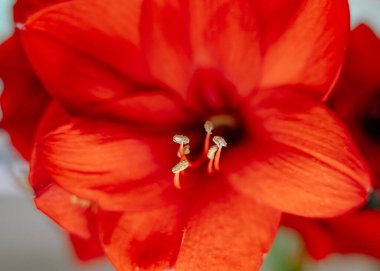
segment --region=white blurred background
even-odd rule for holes
[[[19,160],[17,155],[11,150],[8,137],[0,131],[0,271],[105,271],[114,269],[102,261],[96,261],[85,265],[77,263],[74,259],[67,237],[46,217],[35,209],[31,196],[23,189],[21,184],[25,178],[26,166]],[[343,256],[336,255],[316,264],[308,260],[304,271],[373,271],[380,270],[380,263],[371,258],[359,255]],[[278,258],[296,254],[300,248],[300,239],[296,234],[289,231],[282,230],[276,242],[274,250],[267,258],[263,271],[285,271]],[[369,24],[380,34],[380,0],[350,0],[353,27],[362,22]],[[12,11],[13,0],[0,0],[0,42],[5,40],[13,32]],[[3,87],[0,80],[0,89]]]

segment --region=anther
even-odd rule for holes
[[[189,144],[190,140],[187,136],[181,135],[174,135],[173,137],[173,141],[178,144]]]
[[[179,172],[183,171],[189,167],[189,162],[187,160],[183,160],[181,161],[172,168],[172,172],[175,174],[179,173]]]
[[[190,153],[190,147],[189,145],[185,145],[183,148],[183,152],[186,156],[187,155]],[[177,154],[178,157],[181,158],[182,158],[182,155],[180,151],[178,151]]]
[[[213,141],[219,148],[226,147],[227,147],[227,142],[224,140],[225,139],[219,136],[215,136],[213,137]]]
[[[215,158],[215,155],[219,148],[217,145],[213,145],[208,151],[207,155],[208,159],[212,160],[213,159]]]
[[[174,177],[174,185],[177,189],[181,189],[180,181],[179,176],[180,178],[180,173],[189,167],[189,162],[186,160],[182,160],[172,168],[172,172],[175,174]]]
[[[212,134],[212,132],[214,128],[214,126],[212,122],[210,121],[206,121],[204,125],[205,131],[206,129],[207,134]]]

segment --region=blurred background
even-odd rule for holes
[[[84,264],[78,263],[75,259],[68,238],[46,217],[35,209],[32,198],[25,187],[27,167],[15,152],[11,149],[7,135],[0,131],[0,271],[101,271],[114,270],[111,266],[100,260]],[[344,256],[334,255],[320,262],[314,262],[307,258],[301,258],[303,247],[300,237],[294,232],[283,228],[279,234],[272,250],[266,258],[262,271],[374,271],[380,271],[380,262],[368,257],[357,255]],[[350,0],[352,28],[361,22],[368,23],[380,36],[380,0]],[[13,0],[0,0],[0,43],[13,33],[12,12]],[[0,91],[2,88],[2,83],[0,79]]]

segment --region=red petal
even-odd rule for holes
[[[262,47],[265,51],[271,44],[276,42],[287,29],[299,15],[299,9],[304,5],[306,0],[290,0],[286,1],[268,0],[258,0],[254,1],[251,1],[255,8],[255,13],[260,31],[260,40]]]
[[[300,232],[304,240],[306,248],[312,257],[316,259],[322,259],[331,254],[336,253],[348,254],[351,253],[360,253],[369,255],[380,259],[380,232],[378,226],[380,222],[380,211],[361,210],[356,212],[339,217],[323,220],[314,220],[291,216],[287,216],[284,221],[286,226],[293,228]]]
[[[70,235],[70,239],[74,249],[75,254],[78,259],[82,261],[87,261],[95,259],[104,256],[104,252],[102,247],[100,243],[99,236],[97,235],[93,235],[88,239],[84,239],[75,235]]]
[[[378,126],[380,113],[379,109],[380,105],[380,75],[379,71],[380,59],[380,40],[366,25],[361,25],[351,32],[350,44],[342,76],[334,93],[331,100],[332,108],[348,127],[360,149],[368,162],[375,176],[380,180],[380,148],[378,138]],[[376,186],[380,186],[379,182]]]
[[[38,10],[48,6],[49,5],[60,2],[66,1],[68,0],[17,0],[14,6],[14,19],[16,23],[22,22],[26,21],[27,18],[35,12],[39,11]]]
[[[302,84],[311,87],[308,93],[320,100],[332,86],[337,77],[344,58],[344,49],[348,41],[349,25],[349,14],[347,1],[341,0],[334,1],[324,0],[303,1],[292,22],[288,24],[286,31],[272,44],[266,49],[262,82],[261,83],[262,88],[268,88],[282,85],[295,84]]]
[[[241,191],[282,211],[307,216],[331,216],[340,214],[353,208],[364,202],[370,187],[370,180],[368,170],[346,129],[342,125],[327,109],[303,96],[284,89],[267,91],[258,97],[247,114],[255,114],[258,119],[250,121],[261,123],[263,131],[258,130],[255,123],[251,126],[251,132],[256,140],[250,147],[243,145],[235,150],[231,150],[231,158],[225,157],[227,170],[231,170],[230,177],[234,185]],[[237,163],[235,157],[241,157]]]
[[[141,41],[154,77],[162,81],[170,87],[180,92],[185,91],[192,72],[192,52],[189,37],[188,16],[187,1],[161,1],[149,0],[144,2],[142,6],[141,29]]]
[[[334,237],[329,231],[328,224],[324,225],[319,222],[324,220],[311,219],[290,215],[284,214],[282,220],[282,225],[289,228],[296,230],[300,234],[304,241],[305,248],[307,249],[307,253],[312,257],[317,260],[323,259],[335,251]],[[324,227],[327,226],[327,228]]]
[[[253,4],[249,1],[216,1],[190,1],[190,9],[193,14],[191,20],[191,24],[193,35],[194,56],[195,62],[203,66],[219,68],[224,72],[226,78],[235,84],[240,92],[244,95],[250,93],[257,84],[259,77],[261,66],[261,50],[259,42],[259,31],[254,13]],[[207,58],[206,52],[210,59]]]
[[[214,68],[220,70],[230,80],[236,84],[242,93],[247,94],[253,89],[258,78],[261,58],[258,37],[258,31],[252,5],[246,1],[150,1],[144,8],[143,27],[142,32],[145,39],[147,55],[154,75],[158,78],[169,80],[168,84],[179,91],[186,90],[193,71],[199,67]]]
[[[16,33],[8,40],[0,46],[0,75],[4,85],[4,89],[0,100],[3,117],[1,123],[1,128],[5,129],[9,134],[13,144],[20,153],[25,159],[29,160],[35,132],[37,126],[42,114],[45,110],[48,104],[50,99],[43,87],[31,68],[20,43],[18,33]]]
[[[27,24],[27,30],[23,32],[25,46],[35,68],[53,96],[72,112],[81,112],[111,115],[149,124],[169,124],[183,120],[188,118],[179,105],[181,101],[172,93],[159,90],[160,86],[153,86],[146,62],[140,48],[139,26],[140,12],[140,1],[128,1],[115,7],[115,3],[111,1],[74,1],[52,6],[44,10],[31,18]],[[51,70],[51,66],[60,68]],[[100,16],[105,19],[99,21]]]
[[[90,230],[91,228],[91,224],[95,221],[90,218],[94,216],[88,206],[84,207],[73,203],[73,195],[67,192],[58,186],[53,184],[52,184],[37,196],[36,194],[35,203],[37,208],[43,212],[67,231],[80,236],[83,238],[90,238],[91,234]]]
[[[378,67],[380,60],[380,39],[367,25],[360,25],[351,32],[349,46],[347,52],[347,59],[344,67],[342,80],[349,80],[357,83],[361,83],[366,86],[378,87],[380,82]]]
[[[179,271],[191,270],[204,271],[259,270],[264,255],[269,249],[273,241],[277,228],[280,217],[280,212],[262,205],[243,196],[237,194],[230,188],[224,186],[222,181],[218,181],[211,186],[203,186],[197,194],[189,213],[188,223],[185,227],[185,231],[175,269]]]
[[[36,146],[32,162],[31,175],[32,181],[49,178],[71,192],[83,198],[97,201],[103,206],[125,210],[131,210],[151,208],[169,199],[167,198],[175,189],[172,183],[173,174],[167,165],[174,165],[178,162],[176,158],[177,147],[172,141],[172,136],[164,133],[160,135],[152,134],[152,130],[141,128],[137,129],[132,126],[113,122],[109,120],[79,118],[73,120],[42,138]]]
[[[182,234],[182,222],[181,215],[177,206],[167,206],[148,211],[125,213],[100,213],[99,222],[103,245],[107,255],[117,270],[165,270],[172,265],[174,259],[177,254]]]

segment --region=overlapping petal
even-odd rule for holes
[[[262,97],[258,96],[252,106],[261,126],[262,132],[254,126],[251,132],[260,142],[249,147],[243,145],[231,154],[243,157],[252,157],[243,165],[239,164],[240,168],[235,168],[230,174],[233,184],[241,191],[259,199],[269,205],[286,212],[307,216],[333,216],[354,208],[364,202],[371,186],[368,168],[343,125],[324,107],[313,102],[304,95],[284,89],[271,91],[281,91],[282,95],[272,96],[270,91],[265,91]],[[271,96],[267,100],[265,95]]]
[[[92,234],[90,238],[86,239],[80,237],[76,235],[70,235],[70,240],[73,246],[75,254],[79,260],[83,261],[87,261],[98,258],[104,256],[104,253],[103,248],[100,242],[98,232],[94,232],[94,234]],[[97,227],[96,223],[92,222],[94,227]]]
[[[236,85],[242,95],[250,94],[261,76],[263,86],[273,86],[302,83],[316,88],[310,92],[323,96],[337,75],[343,55],[342,49],[346,42],[348,27],[347,6],[344,1],[327,2],[307,1],[293,2],[286,16],[281,17],[281,21],[289,26],[285,28],[277,23],[266,24],[262,14],[272,14],[278,12],[278,7],[272,4],[264,7],[261,3],[255,4],[245,1],[157,1],[130,1],[120,4],[110,1],[92,1],[80,0],[56,5],[37,14],[28,20],[24,34],[25,46],[37,71],[52,93],[72,109],[84,111],[97,111],[105,105],[124,98],[132,92],[140,91],[147,92],[152,89],[159,89],[165,93],[169,92],[174,104],[181,102],[179,94],[183,97],[186,92],[189,81],[196,67],[217,68],[229,80]],[[118,115],[125,115],[128,110],[120,106],[108,106],[107,112]],[[75,99],[65,90],[75,88]],[[46,67],[60,66],[60,70],[51,70]],[[307,31],[302,28],[305,24],[314,31]],[[98,17],[107,14],[100,24]],[[340,16],[334,16],[339,9]],[[270,33],[277,33],[272,38]],[[267,44],[269,38],[272,42]]]
[[[183,214],[181,211],[181,204],[173,205],[168,204],[154,210],[145,210],[141,212],[112,213],[108,212],[100,212],[99,217],[99,226],[105,251],[112,263],[118,270],[128,271],[138,270],[166,270],[166,268],[172,267],[178,251],[182,236]]]
[[[307,249],[311,256],[316,259],[322,259],[331,254],[336,252],[344,254],[357,253],[361,253],[375,257],[380,258],[379,248],[380,236],[378,226],[380,219],[379,210],[362,210],[357,212],[334,218],[324,220],[308,219],[291,216],[285,216],[284,223],[287,226],[296,229],[302,235]]]
[[[187,118],[185,110],[180,107],[182,101],[171,92],[163,91],[159,83],[153,81],[140,45],[139,21],[140,17],[140,1],[127,1],[115,8],[115,2],[109,1],[74,1],[52,6],[33,16],[26,25],[27,30],[23,32],[24,43],[31,60],[50,93],[64,105],[70,112],[110,115],[136,122],[144,122],[150,124],[164,123],[168,125]],[[98,20],[105,12],[107,15],[103,21]],[[52,66],[60,69],[51,69]]]
[[[16,33],[9,39],[0,46],[0,77],[4,85],[4,89],[0,100],[3,117],[0,126],[8,132],[11,138],[12,143],[24,158],[29,160],[33,143],[35,130],[42,115],[50,101],[50,98],[44,89],[27,60],[20,42],[18,33]]]
[[[349,13],[347,1],[341,0],[336,1],[322,0],[314,0],[310,1],[302,1],[299,5],[292,21],[288,23],[285,31],[272,43],[266,48],[262,73],[261,88],[269,88],[283,85],[294,84],[308,85],[308,94],[317,99],[322,98],[332,87],[337,78],[342,65],[348,40],[349,30]]]
[[[95,222],[92,212],[90,209],[91,206],[86,204],[75,204],[74,200],[81,201],[76,197],[53,183],[51,185],[36,195],[35,202],[37,208],[43,212],[63,228],[67,231],[80,237],[86,239],[90,238],[91,234],[91,223]]]
[[[68,0],[19,0],[15,2],[14,9],[13,8],[14,19],[16,23],[21,23],[25,22],[27,18],[35,12],[53,3],[63,2]]]
[[[183,238],[175,269],[179,271],[192,270],[206,271],[249,270],[258,270],[261,265],[263,259],[263,255],[269,250],[275,235],[280,216],[280,212],[268,207],[264,206],[237,193],[222,180],[218,180],[210,185],[205,184],[197,194],[192,203],[188,212],[188,222],[185,227]]]
[[[148,128],[144,129],[106,120],[87,118],[77,118],[49,133],[37,143],[33,159],[31,175],[32,179],[50,178],[69,191],[83,198],[98,201],[101,205],[119,209],[148,208],[169,199],[164,196],[175,189],[172,184],[171,166],[177,164],[176,146],[172,141],[172,135],[163,133],[159,135],[155,134]]]
[[[331,107],[347,126],[369,164],[375,176],[380,179],[380,170],[379,166],[380,162],[379,129],[380,88],[380,74],[378,68],[380,64],[380,40],[371,29],[364,25],[360,25],[351,32],[350,44],[342,76],[330,100]],[[378,182],[374,185],[379,186]]]

